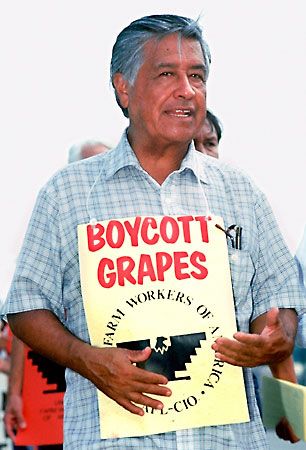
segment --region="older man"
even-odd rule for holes
[[[209,68],[210,56],[198,24],[191,19],[170,15],[144,17],[133,22],[118,35],[112,54],[111,75],[117,101],[130,123],[117,147],[106,154],[68,166],[54,176],[40,192],[30,223],[6,305],[9,322],[15,334],[36,350],[67,367],[67,389],[65,398],[64,443],[67,449],[126,449],[130,448],[147,449],[262,449],[266,448],[265,434],[255,400],[251,372],[245,368],[245,378],[251,422],[239,424],[196,428],[141,437],[100,440],[96,387],[132,414],[144,416],[144,408],[163,409],[163,397],[171,396],[166,376],[141,369],[134,364],[149,359],[151,348],[135,351],[112,347],[100,348],[91,345],[81,296],[77,236],[76,229],[78,224],[125,217],[175,215],[180,213],[204,215],[209,208],[215,214],[223,216],[226,226],[237,222],[244,230],[243,246],[237,264],[233,258],[232,274],[238,329],[234,339],[218,338],[213,346],[220,361],[247,367],[269,363],[280,376],[285,376],[282,367],[292,350],[296,328],[296,312],[302,301],[295,265],[280,235],[272,214],[263,195],[245,176],[215,160],[195,151],[192,141],[202,125],[206,112],[206,82]]]

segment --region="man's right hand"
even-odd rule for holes
[[[156,409],[163,409],[164,405],[160,400],[155,399],[145,394],[151,394],[161,396],[171,396],[171,390],[165,386],[168,382],[167,377],[137,367],[134,363],[147,361],[151,354],[151,349],[148,347],[143,350],[136,351],[118,348],[106,348],[88,347],[86,357],[86,371],[85,376],[94,383],[97,388],[124,408],[134,414],[144,415],[144,411],[140,405],[150,407]]]
[[[8,400],[4,416],[4,422],[6,431],[9,437],[14,441],[17,432],[19,428],[23,429],[27,427],[24,419],[23,412],[22,399],[21,395],[16,394],[12,394],[8,396]]]
[[[171,395],[171,390],[165,386],[168,382],[167,378],[162,375],[153,373],[137,367],[134,363],[146,361],[151,356],[151,350],[148,346],[145,350],[135,351],[113,347],[101,348],[95,347],[77,338],[68,331],[51,311],[45,310],[37,310],[7,315],[9,323],[14,334],[27,344],[30,348],[57,363],[69,368],[90,380],[97,388],[124,408],[134,414],[144,415],[143,406],[159,409],[163,409],[163,403],[159,400],[152,398],[147,394],[167,397]]]

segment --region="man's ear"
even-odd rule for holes
[[[128,100],[128,83],[125,79],[121,73],[117,73],[113,76],[113,80],[112,80],[114,88],[115,88],[116,94],[121,106],[124,108],[128,108],[129,101]]]

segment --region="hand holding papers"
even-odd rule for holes
[[[288,420],[295,434],[301,439],[306,440],[306,387],[286,381],[264,376],[263,379],[262,389],[263,395],[263,422],[267,428],[274,428],[284,417]]]

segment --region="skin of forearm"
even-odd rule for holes
[[[293,309],[279,309],[279,313],[288,338],[293,339],[294,341],[296,333],[298,321],[296,311]],[[251,324],[250,328],[252,333],[260,334],[265,326],[266,324],[266,314],[262,314],[262,315],[256,318]]]
[[[298,323],[298,319],[296,311],[293,309],[280,309],[280,316],[283,323],[288,337],[293,341],[293,345],[294,345],[294,341],[296,336]]]
[[[84,362],[84,355],[90,351],[90,345],[80,340],[71,334],[51,311],[42,309],[8,315],[8,321],[13,333],[29,346],[30,348],[48,358],[63,366],[68,367],[86,377],[87,377],[86,365]]]
[[[297,379],[294,367],[294,363],[293,358],[291,355],[290,357],[279,363],[269,365],[273,377],[283,380],[289,381],[295,383],[297,383]]]
[[[295,341],[295,338],[297,330],[298,320],[296,312],[294,309],[279,309],[279,314],[282,324],[284,332],[284,339],[286,340],[288,347],[288,357],[292,353]],[[266,314],[262,314],[262,315],[258,317],[251,323],[250,328],[251,333],[261,334],[261,333],[266,325]]]
[[[21,395],[23,382],[24,358],[24,343],[15,336],[14,335],[12,340],[11,359],[11,366],[8,383],[8,395]]]
[[[284,329],[286,333],[285,337],[286,341],[283,345],[287,345],[288,351],[288,356],[281,361],[274,363],[269,364],[269,367],[273,376],[280,379],[297,383],[297,378],[295,372],[294,366],[294,362],[291,354],[293,350],[294,345],[294,341],[297,329],[297,315],[295,310],[289,309],[280,309],[279,311],[282,324]],[[260,334],[264,327],[266,323],[265,313],[253,321],[251,325],[251,329],[252,333]]]

